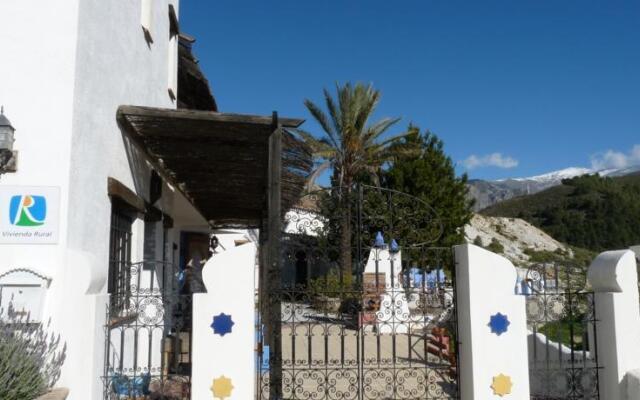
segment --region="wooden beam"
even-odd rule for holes
[[[152,222],[156,222],[163,221],[163,226],[166,228],[173,228],[174,224],[173,218],[156,207],[146,202],[146,212],[144,218],[145,221]]]
[[[177,15],[176,14],[174,6],[170,3],[168,9],[169,14],[170,26],[171,35],[177,35],[180,33],[180,29]]]
[[[121,201],[126,205],[136,212],[145,213],[146,209],[145,204],[145,200],[132,191],[128,187],[118,180],[108,176],[107,193],[112,199],[115,198]]]
[[[118,107],[118,116],[126,117],[130,115],[143,117],[158,118],[186,119],[219,122],[258,125],[263,125],[268,127],[272,125],[272,117],[245,114],[227,113],[223,113],[208,111],[177,109],[168,109],[126,105],[122,105]],[[298,128],[304,121],[304,119],[286,118],[282,118],[278,120],[282,127],[291,128]]]
[[[282,349],[281,304],[281,256],[280,251],[282,223],[281,215],[282,211],[281,197],[282,189],[281,173],[282,169],[282,127],[278,119],[278,115],[274,111],[272,119],[274,130],[269,139],[268,195],[268,213],[267,217],[268,227],[268,241],[267,294],[270,341],[270,357],[273,361],[270,366],[270,399],[282,399]]]

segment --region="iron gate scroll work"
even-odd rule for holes
[[[106,317],[105,340],[104,400],[157,398],[161,399],[184,400],[190,399],[191,353],[191,299],[190,277],[170,263],[158,261],[146,261],[137,263],[126,263],[119,269],[125,280],[123,291],[111,295]]]
[[[297,207],[287,212],[283,219],[279,281],[276,285],[262,284],[267,292],[260,295],[258,327],[258,374],[257,391],[259,399],[458,399],[457,370],[454,272],[452,249],[431,247],[442,235],[442,225],[431,208],[421,200],[403,193],[362,185],[349,190],[338,188],[318,190],[303,197]]]
[[[523,287],[527,306],[527,321],[530,332],[528,343],[531,396],[536,400],[599,400],[598,379],[598,363],[595,330],[596,319],[593,292],[587,290],[586,268],[552,264],[534,265],[528,269]]]

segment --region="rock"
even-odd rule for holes
[[[65,388],[56,388],[54,389],[53,389],[47,393],[35,399],[36,400],[65,400],[69,394],[69,390]]]
[[[465,237],[468,243],[473,243],[477,236],[480,238],[484,246],[488,246],[494,239],[504,247],[503,255],[515,264],[525,266],[529,263],[529,257],[525,252],[526,249],[533,249],[537,251],[545,251],[554,252],[560,250],[567,254],[572,254],[572,250],[567,246],[559,242],[541,230],[522,219],[516,218],[491,217],[478,214],[475,214],[469,224],[465,226]]]

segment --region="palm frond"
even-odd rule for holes
[[[385,147],[398,142],[403,138],[410,134],[412,132],[408,131],[407,131],[400,133],[387,138],[381,142],[379,144]]]
[[[306,107],[314,118],[321,126],[324,131],[330,136],[334,135],[335,133],[331,124],[327,116],[322,109],[310,100],[306,99],[304,103]]]
[[[328,168],[333,168],[335,181],[339,185],[353,182],[356,177],[365,174],[371,175],[373,182],[378,181],[372,176],[379,172],[385,163],[393,160],[400,144],[401,140],[408,133],[403,133],[384,139],[383,136],[401,119],[397,118],[387,118],[371,123],[370,120],[379,102],[381,95],[371,84],[349,83],[342,85],[336,83],[334,96],[327,90],[323,90],[326,111],[309,100],[305,100],[306,107],[322,127],[324,134],[322,138],[316,138],[308,133],[306,137],[314,150],[314,158],[322,162],[322,171],[314,171],[314,180]]]
[[[361,84],[356,85],[358,101],[358,110],[354,123],[354,125],[357,131],[363,131],[370,117],[376,108],[380,98],[380,92],[376,90],[370,85],[365,86]]]
[[[401,120],[401,118],[383,118],[383,119],[373,124],[372,126],[368,127],[364,136],[364,137],[367,142],[374,141],[384,133],[391,127]]]
[[[325,98],[325,102],[335,130],[336,136],[335,141],[339,143],[339,138],[337,137],[337,133],[342,131],[342,127],[341,114],[339,109],[336,105],[334,100],[330,92],[325,88],[323,91]]]
[[[334,151],[334,149],[322,139],[318,139],[310,133],[304,130],[298,128],[293,131],[298,134],[310,147],[314,157],[318,157],[318,153],[325,153],[330,151]]]
[[[317,167],[313,171],[307,178],[305,184],[305,189],[307,193],[313,190],[317,180],[321,174],[328,170],[332,163],[328,160],[322,163]]]

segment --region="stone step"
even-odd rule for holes
[[[47,393],[35,399],[36,400],[65,400],[69,394],[69,390],[65,388],[56,388],[54,389],[53,389]]]

